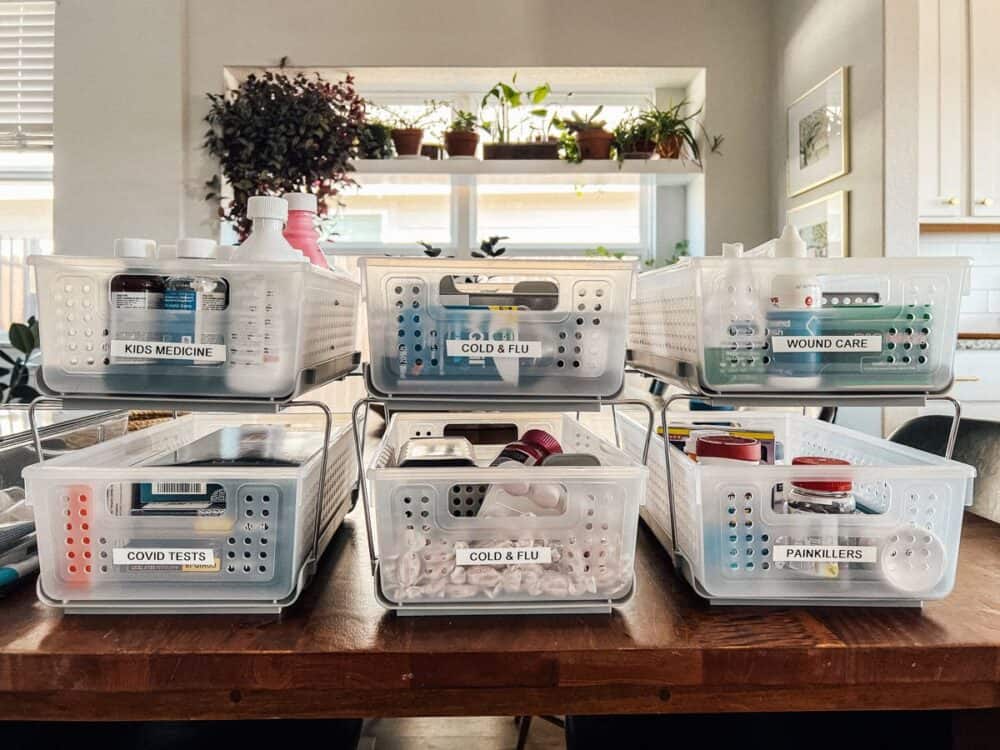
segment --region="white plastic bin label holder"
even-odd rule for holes
[[[329,458],[329,445],[332,437],[333,415],[328,405],[319,401],[292,401],[268,404],[254,399],[168,399],[158,398],[151,401],[161,406],[167,404],[177,418],[179,411],[203,410],[254,413],[279,412],[289,408],[309,407],[320,410],[324,416],[323,442],[317,502],[311,549],[298,573],[296,590],[292,592],[289,604],[295,601],[315,571],[318,563],[318,550],[323,531],[321,524],[326,510],[323,506],[326,498],[327,466]],[[36,413],[39,406],[47,404],[54,408],[66,408],[77,406],[78,399],[40,396],[29,405],[27,411],[39,464],[45,460]],[[170,612],[193,611],[222,607],[236,611],[246,612],[246,603],[235,601],[225,603],[211,602],[211,607],[190,602],[179,606],[173,605],[165,610]],[[78,608],[96,612],[114,612],[117,607],[98,602],[80,604]],[[43,601],[47,600],[40,588],[42,580],[38,578],[39,596]],[[362,468],[359,464],[356,483],[361,484]],[[352,511],[358,495],[356,488],[352,493]],[[135,401],[133,397],[118,400]],[[282,607],[287,603],[275,602]],[[108,397],[107,401],[115,401],[113,397]]]
[[[374,530],[364,468],[364,441],[367,430],[367,416],[372,404],[385,408],[387,424],[390,409],[397,411],[430,411],[445,412],[514,410],[523,411],[575,412],[600,411],[603,406],[611,407],[616,447],[621,447],[615,408],[619,406],[636,406],[645,410],[648,418],[641,465],[646,464],[655,426],[655,412],[650,404],[640,399],[555,399],[548,397],[492,397],[478,401],[470,398],[408,397],[373,396],[369,395],[356,402],[352,410],[352,422],[359,473],[360,498],[363,508],[371,569],[374,581],[376,597],[383,606],[404,615],[511,614],[572,614],[608,612],[616,602],[589,601],[541,602],[458,602],[400,605],[389,600],[381,593],[378,552],[375,547]],[[630,598],[634,590],[634,586],[619,604]],[[366,377],[366,383],[372,393],[370,380]]]

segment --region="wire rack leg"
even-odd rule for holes
[[[956,443],[962,414],[962,408],[960,402],[952,396],[931,396],[926,399],[928,401],[946,401],[951,403],[954,409],[954,413],[946,445],[944,457],[951,460]]]
[[[367,425],[367,416],[370,406],[376,400],[366,397],[356,402],[352,409],[352,426],[356,453],[360,474],[360,495],[363,508],[367,537],[369,555],[373,576],[376,570],[378,559],[376,554],[370,505],[367,489],[367,483],[364,470],[364,444],[365,436],[364,432],[359,433],[358,425],[359,421],[358,417],[359,409],[364,408],[364,414],[361,420],[362,424]]]
[[[27,410],[30,428],[31,428],[33,441],[37,459],[39,463],[44,462],[44,453],[39,428],[37,423],[36,412],[38,405],[43,403],[58,404],[62,403],[62,399],[46,396],[40,396],[32,401]]]
[[[660,414],[663,432],[664,459],[668,506],[670,514],[671,556],[675,555],[679,552],[676,532],[675,507],[670,465],[670,452],[669,429],[667,413],[670,406],[674,401],[686,400],[691,401],[697,399],[709,401],[705,397],[684,393],[678,393],[668,397],[664,402]]]
[[[283,408],[300,407],[312,407],[324,412],[324,434],[317,503],[312,550],[309,557],[309,562],[315,566],[319,558],[319,543],[322,521],[326,509],[327,485],[327,466],[329,458],[329,445],[332,435],[333,414],[331,410],[327,404],[317,401],[297,401],[286,404]]]

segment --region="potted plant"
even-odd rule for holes
[[[603,105],[596,108],[589,116],[583,117],[573,110],[571,119],[556,119],[556,126],[565,132],[569,137],[562,140],[564,147],[564,158],[572,162],[579,162],[586,159],[610,159],[614,135],[605,129],[606,121],[597,119],[603,110]],[[574,142],[575,147],[567,147],[571,137]]]
[[[8,375],[6,384],[0,380],[0,403],[29,403],[41,395],[30,384],[29,360],[40,345],[38,321],[31,316],[26,323],[12,323],[7,333],[12,348],[23,355],[15,358],[0,349],[0,359],[11,367],[7,367],[0,363],[0,378]]]
[[[516,89],[516,73],[509,84],[499,82],[485,94],[481,102],[481,108],[496,107],[496,120],[482,122],[482,128],[490,134],[492,143],[484,144],[484,159],[559,159],[559,140],[549,134],[553,123],[546,108],[541,106],[551,93],[551,87],[547,83],[528,90]],[[533,136],[531,140],[516,142],[512,138],[526,125]]]
[[[628,159],[650,159],[656,151],[655,131],[655,125],[647,120],[640,117],[632,117],[621,122],[613,131],[615,153],[618,160],[622,161]]]
[[[666,159],[690,158],[697,163],[701,163],[700,148],[692,126],[701,109],[689,114],[682,114],[688,104],[686,100],[662,110],[652,105],[638,116],[653,127],[658,154]]]
[[[477,129],[479,125],[477,115],[460,109],[455,111],[454,115],[448,129],[444,134],[445,148],[450,158],[474,158],[480,139]]]
[[[391,159],[395,154],[395,150],[391,135],[391,127],[378,120],[368,120],[362,125],[358,138],[358,157],[364,159]]]
[[[390,136],[393,142],[398,157],[412,158],[421,156],[421,149],[425,131],[425,126],[432,117],[439,103],[428,99],[423,110],[414,114],[408,114],[400,109],[375,105],[375,109],[379,112],[390,125]]]
[[[365,102],[357,93],[350,75],[332,84],[319,76],[287,75],[282,72],[267,72],[260,75],[251,74],[234,91],[222,94],[208,94],[210,109],[204,120],[211,126],[205,135],[204,147],[219,163],[222,175],[232,188],[233,198],[219,208],[220,218],[233,222],[241,240],[248,236],[252,224],[246,218],[247,199],[253,195],[308,191],[317,194],[320,215],[326,214],[326,198],[336,194],[343,186],[352,185],[350,160],[356,157],[365,116]],[[221,200],[222,179],[217,175],[207,182],[206,200]]]

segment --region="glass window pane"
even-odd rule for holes
[[[323,228],[328,232],[334,232],[333,241],[340,244],[370,244],[375,243],[413,245],[419,241],[446,244],[452,243],[450,220],[450,178],[446,175],[354,175],[360,186],[347,190],[328,202],[328,219]]]
[[[492,235],[505,235],[510,237],[506,244],[535,246],[572,244],[589,248],[598,245],[638,245],[641,241],[641,188],[639,175],[582,175],[571,177],[550,175],[520,176],[481,176],[478,182],[476,199],[477,231],[480,238]]]
[[[52,184],[44,182],[18,183],[0,183],[0,339],[5,339],[10,322],[22,322],[35,313],[33,278],[25,259],[32,254],[52,253]]]

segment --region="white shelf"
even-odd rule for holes
[[[627,160],[620,164],[615,160],[589,160],[579,164],[573,164],[560,160],[535,160],[423,159],[368,159],[351,161],[358,175],[543,175],[551,176],[568,175],[655,175],[657,184],[666,185],[684,185],[702,173],[702,169],[693,161],[673,159]]]

